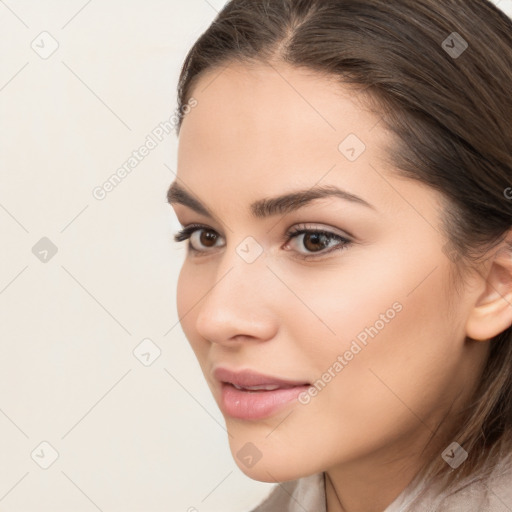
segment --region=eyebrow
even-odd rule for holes
[[[277,215],[283,215],[297,210],[307,205],[317,199],[335,197],[376,210],[375,207],[360,197],[331,185],[296,191],[271,198],[266,198],[255,201],[249,206],[253,217],[261,219]],[[171,185],[167,194],[167,199],[170,204],[181,204],[188,207],[197,213],[211,218],[215,217],[204,205],[190,194],[175,181]]]

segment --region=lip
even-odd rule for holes
[[[283,409],[296,399],[301,393],[309,388],[310,384],[304,381],[290,380],[266,375],[247,369],[238,371],[234,371],[217,366],[213,373],[214,378],[219,383],[221,390],[220,408],[224,414],[234,418],[246,420],[256,420],[269,417]],[[246,388],[264,388],[262,389],[244,389]]]

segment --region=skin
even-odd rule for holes
[[[363,107],[360,92],[334,83],[310,70],[293,68],[281,63],[248,65],[231,63],[224,71],[212,70],[202,76],[192,93],[199,103],[183,120],[179,145],[177,181],[213,213],[212,217],[199,214],[183,204],[171,203],[182,226],[198,223],[217,238],[212,242],[196,233],[193,244],[201,253],[188,252],[179,275],[176,304],[182,328],[197,357],[215,399],[220,405],[220,390],[211,373],[215,365],[251,370],[285,379],[314,382],[345,352],[357,335],[398,302],[403,308],[306,406],[295,401],[269,419],[246,421],[225,416],[233,458],[248,477],[265,482],[284,482],[326,470],[328,511],[380,512],[398,496],[429,458],[438,455],[453,439],[442,435],[453,427],[457,412],[468,401],[479,379],[490,346],[484,341],[510,325],[512,318],[504,298],[510,291],[509,277],[492,262],[468,278],[462,291],[457,294],[448,276],[452,263],[442,250],[446,241],[440,230],[441,194],[420,183],[399,177],[386,163],[385,147],[393,147],[391,136],[379,122],[380,116]],[[366,200],[373,208],[335,197],[316,200],[296,212],[260,219],[252,217],[248,206],[254,201],[318,185],[334,185]],[[331,241],[328,249],[318,250],[303,236],[286,239],[288,229],[305,224],[308,229],[323,229],[348,238],[352,242],[339,251],[327,252],[339,242]],[[366,144],[366,150],[352,163],[337,148],[351,132]],[[253,236],[264,252],[252,263],[245,262],[235,250],[247,236]],[[262,459],[249,469],[235,455],[249,441],[262,453]]]

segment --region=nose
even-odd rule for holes
[[[268,341],[274,337],[278,328],[278,319],[274,304],[275,298],[271,291],[272,274],[266,266],[263,260],[249,264],[243,261],[236,255],[219,267],[218,272],[211,288],[197,306],[196,328],[199,335],[211,342],[228,345],[235,345],[249,340],[257,342]]]

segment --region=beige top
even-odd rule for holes
[[[512,512],[512,459],[503,460],[487,479],[475,477],[466,480],[450,491],[439,494],[432,487],[419,496],[420,492],[424,490],[424,484],[408,486],[383,512]],[[250,512],[326,512],[325,481],[324,472],[292,481],[278,484],[272,491],[265,501]]]

